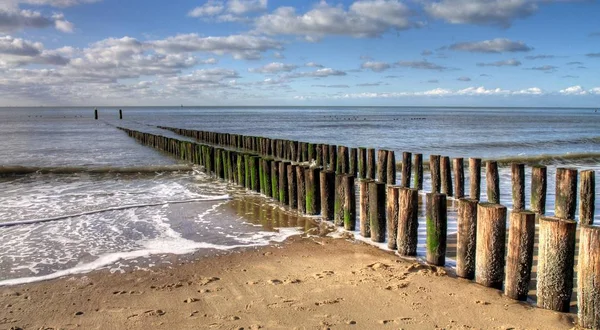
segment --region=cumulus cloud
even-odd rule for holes
[[[240,16],[249,13],[263,11],[267,9],[267,0],[235,0],[223,1],[209,0],[204,4],[194,8],[188,12],[188,16],[197,18],[208,17],[215,17],[218,21],[227,22],[246,20]]]
[[[294,70],[298,67],[297,66],[292,64],[286,64],[279,62],[273,62],[258,68],[252,68],[248,69],[249,72],[260,73],[275,74],[273,73],[289,72]]]
[[[351,93],[333,96],[336,98],[391,98],[414,97],[442,97],[465,96],[499,96],[522,95],[541,95],[545,93],[542,89],[535,87],[518,90],[509,90],[498,88],[489,89],[482,86],[478,87],[470,87],[456,90],[440,88],[431,89],[431,90],[415,92],[389,92],[379,93],[375,92],[355,93]]]
[[[314,62],[309,62],[305,64],[305,66],[310,67],[323,68],[324,66],[318,63]]]
[[[321,68],[314,71],[304,72],[299,72],[288,74],[283,78],[299,78],[306,77],[323,78],[331,76],[343,76],[347,75],[347,73],[343,71],[330,68]]]
[[[480,41],[478,42],[461,42],[453,44],[444,48],[456,51],[463,51],[481,53],[492,53],[515,52],[527,52],[533,50],[533,48],[520,41],[514,41],[504,38],[496,38],[496,39]]]
[[[303,14],[297,14],[295,7],[279,7],[271,13],[258,17],[255,22],[255,27],[257,32],[273,35],[279,34],[304,36],[308,41],[315,41],[327,35],[342,35],[356,37],[377,37],[391,30],[404,30],[419,25],[410,20],[412,14],[410,9],[398,0],[360,0],[352,3],[348,9],[341,6],[332,6],[323,1],[312,9]]]
[[[400,67],[404,67],[416,69],[432,70],[443,71],[448,69],[447,67],[443,66],[427,61],[401,61],[394,63]]]
[[[204,4],[195,8],[188,12],[188,16],[192,17],[196,17],[213,16],[219,14],[224,11],[225,7],[221,1],[215,1],[209,0]]]
[[[69,61],[69,59],[61,55],[59,52],[50,50],[45,50],[43,44],[39,42],[33,42],[19,38],[15,38],[11,36],[0,37],[0,68],[15,67],[33,64],[66,65]]]
[[[229,0],[227,6],[229,11],[235,14],[240,15],[245,14],[251,12],[263,11],[267,9],[267,0]]]
[[[564,95],[585,95],[589,93],[581,86],[577,85],[578,86],[572,86],[561,90],[558,92]]]
[[[18,0],[18,2],[26,4],[42,6],[63,7],[69,7],[82,4],[86,4],[99,2],[103,0]]]
[[[503,66],[520,66],[522,63],[519,61],[515,59],[510,59],[506,60],[503,60],[494,62],[486,63],[477,63],[477,66],[483,67],[488,66],[502,67]]]
[[[70,22],[66,21],[62,15],[46,16],[42,15],[39,11],[12,9],[4,9],[0,8],[0,33],[9,33],[28,28],[40,28],[54,27],[60,31],[67,32],[72,32],[73,26]]]
[[[391,66],[390,64],[385,62],[368,61],[363,63],[362,62],[361,68],[363,69],[367,69],[371,70],[375,72],[382,72],[390,68]]]

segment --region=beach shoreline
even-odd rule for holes
[[[498,291],[480,286],[470,281],[455,278],[445,270],[402,259],[392,253],[350,238],[344,239],[302,235],[271,246],[241,249],[211,256],[199,256],[188,261],[178,260],[178,264],[157,266],[145,271],[140,270],[113,274],[103,270],[41,282],[0,288],[0,329],[70,329],[74,328],[91,329],[189,329],[206,328],[225,329],[292,328],[305,329],[344,328],[463,329],[470,328],[503,329],[568,329],[574,326],[576,315],[545,310],[506,298]]]

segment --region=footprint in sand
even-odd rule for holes
[[[334,304],[338,303],[344,300],[343,298],[337,298],[335,299],[331,299],[315,303],[316,306],[320,306]]]
[[[335,274],[335,272],[333,271],[326,270],[319,273],[317,273],[312,276],[316,278],[317,279],[321,279],[327,276],[331,276]]]

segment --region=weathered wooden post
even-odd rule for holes
[[[349,174],[345,174],[342,178],[342,184],[344,187],[344,197],[343,201],[344,221],[344,228],[350,231],[354,231],[356,226],[356,204],[355,181],[354,176]]]
[[[282,174],[279,171],[279,165],[280,161],[273,160],[273,161],[269,162],[271,163],[271,188],[273,199],[278,200],[279,200],[279,182],[282,178]]]
[[[410,186],[411,173],[412,161],[412,154],[409,152],[403,152],[402,157],[402,165],[401,182],[401,186],[407,188],[411,187]],[[415,188],[419,188],[416,186],[415,184]]]
[[[245,177],[246,173],[245,166],[245,155],[243,154],[238,154],[237,160],[237,164],[238,176],[239,184],[243,187],[247,187]],[[208,159],[208,164],[210,164],[210,159]]]
[[[378,150],[377,157],[377,175],[376,180],[380,182],[387,183],[387,157],[388,153],[387,150]]]
[[[357,176],[357,148],[350,148],[349,161],[349,168],[348,173],[356,178]]]
[[[259,174],[258,170],[259,166],[259,156],[252,156],[249,158],[250,162],[250,171],[251,189],[256,192],[260,192]]]
[[[320,210],[320,189],[319,185],[320,177],[320,169],[316,167],[310,167],[305,172],[305,180],[306,198],[305,196],[306,204],[306,213],[309,215],[317,215]]]
[[[455,198],[459,199],[465,197],[464,188],[464,162],[463,158],[454,158],[453,161],[454,180],[455,190]]]
[[[593,224],[594,219],[595,207],[595,172],[592,170],[586,170],[581,172],[580,194],[579,213],[579,221],[581,224],[585,224],[589,225]]]
[[[338,154],[336,169],[336,173],[339,174],[343,174],[348,173],[349,167],[349,152],[348,147],[344,146],[338,146],[337,154]]]
[[[461,198],[458,202],[457,223],[457,245],[456,268],[457,276],[472,280],[475,276],[476,237],[477,233],[477,213],[478,201],[474,199]]]
[[[369,211],[371,240],[375,242],[384,242],[386,237],[386,197],[385,199],[386,191],[386,185],[384,182],[374,181],[369,183]]]
[[[438,193],[426,193],[426,259],[427,263],[438,266],[445,266],[445,261],[447,233],[447,212],[446,195]]]
[[[577,192],[577,169],[560,168],[556,168],[556,182],[555,205],[555,216],[562,219],[575,219]]]
[[[535,222],[536,216],[534,212],[521,210],[519,211],[512,211],[510,215],[509,225],[508,244],[506,267],[506,274],[504,288],[505,295],[513,299],[518,300],[525,301],[527,298],[531,276],[535,235]]]
[[[323,160],[323,152],[322,145],[320,144],[318,144],[315,146],[316,150],[316,157],[315,162],[316,166],[320,166],[324,167]]]
[[[500,190],[499,179],[498,166],[496,161],[490,161],[492,160],[486,162],[486,177],[487,193],[488,203],[500,204]]]
[[[264,159],[262,164],[263,168],[263,176],[264,194],[269,197],[273,197],[272,184],[271,179],[272,181],[272,176],[271,171],[272,167],[271,163],[274,161],[271,159]]]
[[[389,185],[396,185],[396,160],[394,151],[388,151],[387,153],[386,176],[386,183]]]
[[[396,244],[397,242],[398,253],[402,256],[415,256],[417,251],[418,229],[418,190],[402,187],[399,192],[399,210],[397,234]]]
[[[298,203],[297,193],[298,187],[297,188],[296,167],[299,165],[293,164],[288,164],[287,167],[288,194],[288,199],[290,208],[297,209]]]
[[[366,179],[367,171],[367,149],[363,147],[359,147],[357,156],[358,156],[357,162],[358,176],[361,179]]]
[[[95,120],[98,120],[98,112],[97,107],[94,111],[95,115]]]
[[[479,203],[477,211],[476,257],[475,281],[479,284],[501,290],[504,278],[506,235],[506,222],[507,210],[505,206],[494,203]]]
[[[481,173],[481,159],[477,158],[469,158],[469,164],[470,186],[470,198],[473,199],[480,200]]]
[[[320,172],[320,187],[321,209],[321,215],[324,220],[330,221],[334,221],[334,202],[336,191],[335,187],[336,179],[336,175],[334,171],[328,170],[324,170]]]
[[[296,169],[297,185],[298,211],[301,213],[306,213],[306,191],[305,187],[306,179],[305,180],[306,175],[305,174],[309,166],[299,165]]]
[[[375,180],[376,179],[375,174],[376,166],[375,153],[375,149],[371,148],[367,149],[366,170],[366,174],[365,178],[367,179],[371,179]]]
[[[280,175],[279,182],[279,200],[282,204],[286,205],[289,203],[289,199],[288,192],[289,194],[287,175],[287,166],[291,164],[291,163],[287,161],[282,161],[284,162],[279,162],[279,171]]]
[[[533,166],[532,169],[531,192],[531,199],[530,203],[532,211],[539,215],[545,214],[546,204],[547,182],[547,170],[546,166]]]
[[[342,183],[342,174],[336,172],[335,181],[335,185],[334,208],[334,224],[337,226],[343,226],[344,216],[343,202],[345,194],[344,190],[346,188]]]
[[[337,146],[335,145],[329,145],[329,149],[328,152],[329,158],[328,162],[329,166],[329,169],[334,170],[336,170],[337,160]]]
[[[600,329],[600,227],[596,226],[582,225],[580,229],[577,280],[578,320],[579,326],[592,329]]]
[[[453,196],[452,178],[451,175],[452,171],[451,170],[451,164],[449,156],[442,156],[440,159],[441,184],[441,192],[449,196]]]
[[[537,305],[542,308],[563,312],[568,312],[570,308],[570,302],[573,289],[573,281],[576,227],[575,221],[562,219],[554,217],[539,217],[539,226],[538,260],[537,269]]]
[[[415,156],[414,163],[414,187],[419,190],[423,190],[423,165],[422,154],[418,153],[413,156]]]
[[[512,183],[512,188],[513,210],[525,210],[525,168],[524,164],[511,163]]]
[[[369,184],[374,181],[370,179],[363,179],[359,181],[360,204],[359,208],[360,232],[363,237],[370,237],[371,233],[370,228],[370,222],[369,205],[370,207],[369,198]]]
[[[387,198],[386,204],[387,208],[386,216],[387,220],[387,244],[388,248],[393,250],[397,248],[398,225],[399,215],[399,204],[400,186],[396,186],[388,185],[387,190],[386,198]]]
[[[119,119],[122,120],[123,118],[123,116],[122,109],[119,109]]]

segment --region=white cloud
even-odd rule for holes
[[[63,7],[69,7],[82,4],[86,4],[99,2],[103,0],[16,0],[18,2],[26,4],[42,6]]]
[[[327,35],[341,35],[357,37],[374,37],[379,36],[390,30],[405,30],[417,25],[410,20],[411,12],[406,5],[396,0],[361,0],[353,3],[347,11],[341,6],[332,6],[323,1],[305,14],[297,14],[295,7],[279,7],[271,13],[258,17],[255,22],[256,32],[272,35],[296,35],[303,36],[309,41],[316,41]]]
[[[362,62],[361,68],[365,69],[369,69],[375,72],[382,72],[390,68],[392,66],[391,65],[385,62],[368,61],[363,63]]]
[[[315,62],[309,62],[305,64],[305,66],[310,67],[323,68],[324,66]]]
[[[470,87],[456,90],[441,88],[437,88],[429,90],[412,92],[387,92],[379,93],[375,92],[355,93],[350,93],[332,96],[334,98],[392,98],[415,97],[444,97],[467,96],[498,96],[521,95],[541,95],[545,93],[540,88],[534,87],[521,90],[516,90],[512,91],[499,88],[489,89],[482,86],[480,87]]]
[[[343,76],[347,75],[347,73],[343,71],[337,70],[330,68],[321,68],[314,71],[304,72],[297,72],[292,74],[288,74],[283,78],[298,78],[307,77],[322,78],[332,76]]]
[[[430,16],[455,24],[497,25],[508,28],[515,19],[524,18],[529,16],[536,12],[538,8],[537,3],[541,1],[523,0],[443,0],[439,1],[434,1],[425,5],[424,9]],[[547,0],[544,2],[552,2],[552,0]]]
[[[227,6],[229,11],[235,14],[240,15],[246,14],[252,12],[263,11],[267,9],[267,0],[229,0]]]
[[[19,38],[15,38],[11,36],[0,36],[0,68],[4,67],[5,68],[23,66],[30,64],[32,64],[66,65],[69,61],[69,59],[63,56],[60,52],[48,50],[45,50],[43,44],[39,42],[33,42]]]
[[[582,86],[576,85],[578,86],[572,86],[559,91],[559,93],[563,94],[564,95],[587,95],[588,93]]]
[[[434,70],[441,71],[447,70],[449,68],[427,61],[400,61],[395,64],[402,67],[406,67],[416,69]]]
[[[273,62],[258,68],[252,68],[248,69],[249,72],[260,73],[265,73],[269,74],[285,72],[289,72],[294,70],[298,67],[295,65],[290,64],[286,64],[279,62]]]
[[[514,52],[525,52],[533,50],[533,48],[520,41],[514,41],[504,38],[496,38],[496,39],[480,41],[481,42],[462,42],[453,44],[443,48],[447,48],[451,50],[460,51],[474,52],[481,53],[491,53]]]
[[[218,1],[213,1],[209,0],[209,1],[202,5],[191,10],[187,16],[194,17],[214,16],[223,12],[225,8],[222,2]]]
[[[263,11],[267,9],[267,0],[230,0],[226,2],[221,1],[210,0],[201,6],[196,7],[188,12],[188,16],[197,18],[206,17],[216,17],[218,21],[225,22],[245,21],[245,19],[239,15],[244,15],[250,13]]]
[[[477,66],[483,67],[488,66],[502,67],[505,66],[520,66],[522,63],[519,61],[515,59],[510,59],[508,60],[504,60],[488,63],[477,63]]]

